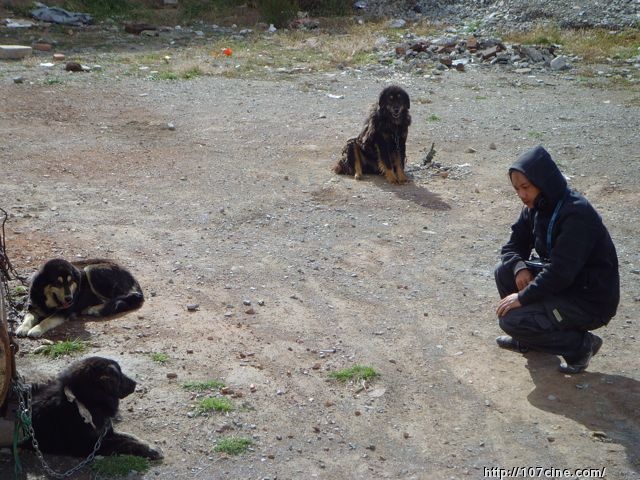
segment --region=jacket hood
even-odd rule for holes
[[[536,199],[536,207],[544,209],[553,208],[558,201],[563,198],[568,189],[567,181],[560,171],[548,152],[541,146],[536,146],[520,156],[509,169],[509,176],[513,170],[520,172],[526,176],[530,182],[534,184],[541,192],[541,198]]]

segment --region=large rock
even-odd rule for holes
[[[32,54],[32,47],[28,46],[14,45],[0,45],[0,59],[20,59]]]

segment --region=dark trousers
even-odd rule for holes
[[[530,349],[563,356],[569,362],[583,354],[587,350],[591,348],[591,335],[588,331],[596,329],[606,324],[606,320],[597,318],[574,305],[571,301],[560,296],[553,296],[545,300],[511,310],[499,319],[499,325],[506,333]],[[494,272],[497,287],[501,298],[518,291],[512,270],[499,263]]]

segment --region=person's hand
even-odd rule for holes
[[[518,308],[522,306],[518,298],[518,293],[512,293],[501,300],[496,311],[498,317],[502,317],[509,311],[513,309]]]
[[[528,269],[523,269],[518,271],[515,278],[515,282],[518,289],[518,291],[522,291],[527,285],[533,281],[534,277],[533,273]]]

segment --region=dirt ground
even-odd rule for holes
[[[129,267],[142,284],[147,300],[139,311],[104,321],[77,321],[50,332],[48,339],[82,338],[90,343],[89,354],[115,358],[139,384],[135,393],[121,402],[122,419],[115,428],[133,433],[162,448],[165,456],[144,478],[171,479],[497,479],[494,467],[605,468],[607,480],[640,479],[640,346],[638,339],[640,288],[640,141],[640,92],[631,88],[590,88],[568,73],[521,75],[484,67],[435,77],[343,71],[251,80],[213,76],[170,82],[98,72],[65,76],[64,83],[45,84],[36,69],[27,70],[25,83],[13,83],[20,65],[4,62],[1,80],[0,205],[10,213],[6,234],[12,264],[26,276],[48,258],[112,257]],[[600,332],[605,344],[585,374],[567,377],[555,371],[560,359],[542,354],[519,355],[497,349],[496,292],[491,272],[521,206],[508,181],[507,168],[520,153],[539,142],[551,152],[574,187],[586,194],[605,219],[619,252],[622,293],[618,316]],[[411,95],[413,123],[407,143],[411,184],[393,187],[373,176],[359,182],[330,172],[346,139],[356,134],[381,88],[391,83],[403,85]],[[236,408],[228,414],[192,415],[199,397],[183,388],[184,382],[223,379]],[[60,371],[72,358],[47,359],[30,353],[42,342],[21,338],[17,366],[30,382]],[[366,385],[341,384],[329,379],[329,372],[358,364],[373,366],[381,376]],[[214,453],[215,442],[230,435],[253,439],[253,449],[239,457]],[[30,479],[44,478],[36,457],[25,451],[21,457]],[[442,170],[422,166],[423,153],[434,143]],[[9,451],[0,451],[0,477],[9,478],[12,467]],[[49,457],[50,464],[62,470],[75,464],[71,459]],[[516,478],[557,478],[532,471]],[[166,353],[167,363],[153,362],[152,353]]]

